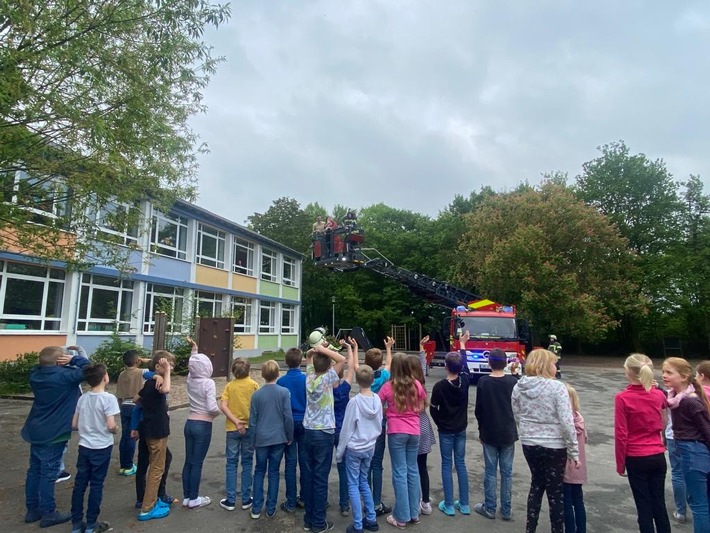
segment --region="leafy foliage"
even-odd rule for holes
[[[150,357],[150,353],[135,343],[122,337],[116,333],[113,333],[110,338],[106,339],[99,345],[90,358],[93,363],[103,363],[106,367],[111,380],[115,381],[120,373],[124,368],[122,356],[125,352],[131,350],[136,350],[141,354],[140,357]]]
[[[19,355],[14,361],[0,361],[0,394],[14,394],[28,392],[30,391],[29,378],[30,371],[34,366],[38,364],[39,356],[38,352],[29,352]]]

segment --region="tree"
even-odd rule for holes
[[[116,204],[132,205],[147,198],[167,207],[176,197],[193,198],[196,167],[197,138],[187,123],[191,115],[204,110],[201,93],[221,59],[213,56],[212,50],[201,38],[206,25],[217,27],[228,19],[231,11],[227,5],[212,5],[206,0],[60,0],[49,2],[23,2],[0,0],[0,178],[2,185],[0,216],[0,247],[25,248],[27,252],[45,258],[63,247],[84,256],[91,252],[87,243],[75,250],[72,235],[91,234],[96,228],[96,217],[85,215],[90,206],[94,212]],[[138,215],[128,209],[113,222],[135,222]],[[24,224],[38,212],[44,217],[41,224]]]

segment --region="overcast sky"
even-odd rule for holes
[[[264,212],[277,197],[294,197],[303,205],[316,200],[330,209],[336,202],[358,209],[378,202],[435,216],[459,193],[465,195],[487,184],[498,190],[511,188],[524,180],[538,184],[542,172],[559,170],[578,175],[582,163],[597,156],[596,146],[623,138],[632,151],[663,158],[677,179],[700,173],[710,193],[710,2],[704,1],[576,0],[232,0],[232,19],[227,25],[206,34],[216,53],[226,58],[204,94],[209,111],[193,120],[193,126],[211,150],[200,159],[199,205],[241,224],[253,212]]]

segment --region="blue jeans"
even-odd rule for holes
[[[242,434],[235,430],[226,432],[226,497],[229,502],[236,502],[237,490],[237,473],[240,454],[241,456],[241,465],[242,469],[241,482],[241,500],[243,504],[248,503],[251,497],[251,493],[254,449],[252,445],[252,437],[250,429],[248,427],[246,433]]]
[[[439,441],[442,460],[441,466],[445,505],[451,508],[454,504],[454,498],[452,468],[452,458],[457,474],[459,489],[459,501],[461,505],[469,505],[469,498],[468,477],[465,462],[465,454],[466,434],[465,430],[458,433],[443,433],[439,432]]]
[[[30,444],[30,457],[25,486],[27,511],[32,512],[40,511],[44,515],[50,514],[56,510],[55,498],[54,496],[55,482],[58,476],[60,463],[67,442],[61,442],[52,444],[42,445]]]
[[[484,506],[486,511],[492,514],[496,513],[497,483],[497,471],[499,465],[501,474],[500,505],[501,516],[506,517],[511,516],[512,473],[515,447],[514,443],[507,446],[493,446],[483,443],[483,451],[485,467],[484,486]]]
[[[185,461],[182,473],[183,493],[183,498],[194,500],[199,496],[199,490],[203,463],[209,449],[212,433],[212,422],[188,419],[185,424],[184,428],[185,450]]]
[[[392,480],[395,497],[393,515],[397,521],[406,523],[419,516],[420,483],[417,460],[419,441],[419,435],[412,435],[400,433],[392,433],[388,435],[392,475]]]
[[[583,498],[583,490],[581,484],[575,484],[563,483],[564,507],[564,515],[565,533],[586,533],[586,511]]]
[[[676,445],[680,453],[686,488],[688,504],[693,514],[693,533],[710,532],[710,511],[709,507],[710,497],[710,451],[703,441],[688,441],[676,440]]]
[[[371,462],[374,452],[374,448],[368,451],[360,452],[346,449],[344,459],[339,465],[343,464],[346,471],[350,504],[354,526],[354,530],[363,530],[363,511],[361,501],[361,497],[364,504],[364,517],[368,523],[376,522],[376,516],[372,494],[367,479]]]
[[[305,460],[302,469],[303,498],[305,507],[304,525],[318,529],[322,529],[326,523],[326,504],[328,497],[328,478],[332,462],[334,434],[318,430],[306,429],[304,438]]]
[[[264,505],[264,479],[268,469],[268,485],[266,503],[266,513],[272,516],[276,509],[279,488],[280,466],[284,451],[285,444],[278,444],[269,446],[255,447],[256,463],[254,475],[253,501],[252,512],[258,514]]]
[[[297,464],[301,472],[305,461],[305,453],[304,440],[305,432],[302,421],[298,422],[294,421],[294,435],[292,443],[286,446],[285,451],[285,470],[284,474],[286,489],[286,506],[290,509],[295,509],[297,500],[299,496],[297,481]],[[302,498],[303,490],[303,479],[301,473],[300,494]]]
[[[89,486],[89,495],[87,504],[86,521],[87,529],[93,529],[97,522],[100,512],[104,482],[109,468],[113,445],[100,449],[91,449],[79,446],[77,469],[73,491],[71,509],[73,529],[80,529],[83,524],[83,505],[86,490]]]
[[[336,464],[338,473],[339,485],[339,506],[340,510],[349,509],[349,487],[345,461]],[[336,433],[334,439],[334,448],[337,449],[339,442],[339,433]]]
[[[379,506],[382,502],[383,463],[386,444],[386,419],[383,418],[381,434],[377,439],[368,477],[372,489],[373,499],[376,506]]]
[[[121,438],[119,444],[119,461],[121,469],[132,469],[136,446],[136,441],[131,438],[130,433],[131,417],[135,404],[122,404],[120,409],[121,413]]]
[[[681,463],[681,458],[674,439],[667,439],[667,446],[671,471],[671,479],[673,495],[676,513],[685,517],[687,509],[686,491],[684,475]]]

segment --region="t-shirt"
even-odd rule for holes
[[[133,401],[133,399],[140,391],[144,382],[144,374],[148,371],[137,367],[128,367],[120,373],[117,381],[116,394],[117,398],[128,403]]]
[[[340,385],[333,390],[334,400],[335,432],[339,434],[341,430],[347,406],[350,398],[351,384],[346,381],[341,381]]]
[[[88,391],[79,398],[75,412],[78,416],[78,423],[79,445],[91,449],[104,449],[114,444],[114,437],[107,427],[107,417],[121,414],[116,397],[108,392],[94,392]]]
[[[259,389],[258,383],[248,376],[243,378],[233,380],[226,385],[221,396],[221,400],[226,401],[230,412],[238,419],[246,422],[247,428],[249,425],[249,413],[251,398],[255,391]],[[236,425],[228,418],[226,418],[226,431],[237,431]]]
[[[514,387],[518,383],[518,379],[510,374],[499,377],[485,376],[480,377],[477,385],[476,396],[475,415],[478,422],[480,441],[486,444],[498,447],[512,445],[518,438],[516,424],[512,408],[511,399]]]
[[[148,380],[139,394],[140,394],[143,411],[143,419],[140,425],[140,431],[142,436],[147,439],[159,439],[164,438],[170,435],[170,421],[168,413],[168,407],[166,395],[157,390],[155,384],[155,380]]]
[[[387,434],[397,434],[420,435],[420,410],[407,409],[403,411],[399,411],[396,405],[394,391],[391,381],[387,381],[378,394],[383,404],[386,405],[387,425]],[[423,408],[426,398],[426,393],[420,383],[415,380],[414,385],[416,389],[416,398]]]
[[[390,372],[384,368],[382,368],[374,372],[374,378],[373,382],[371,386],[371,391],[376,394],[379,392],[382,387],[390,378]]]
[[[333,386],[340,382],[337,373],[331,368],[326,372],[317,376],[313,364],[307,366],[306,388],[307,404],[303,424],[305,429],[316,430],[322,430],[329,433],[334,433],[335,425],[334,407]]]

